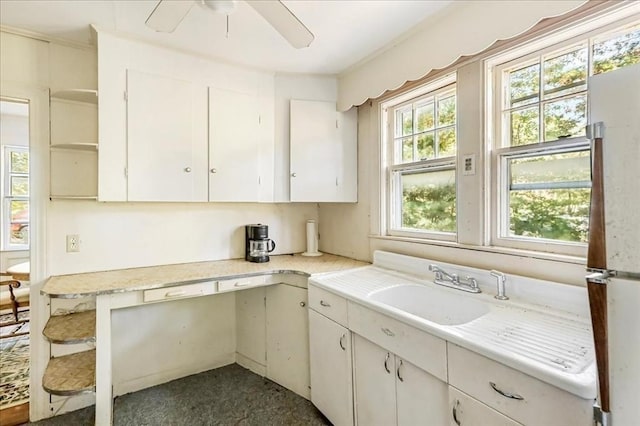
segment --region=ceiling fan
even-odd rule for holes
[[[160,32],[173,32],[196,3],[204,9],[229,16],[235,9],[237,0],[160,0],[145,22],[148,27]],[[293,47],[298,49],[308,47],[314,39],[314,35],[307,28],[280,0],[258,0],[254,1],[246,0],[249,5],[255,10],[289,42]]]

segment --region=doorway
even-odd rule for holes
[[[30,105],[28,100],[0,97],[0,162],[2,169],[0,176],[0,356],[0,418],[3,424],[13,424],[29,419],[30,347],[30,276],[29,278],[31,241],[30,234],[30,173],[31,169],[30,152]]]

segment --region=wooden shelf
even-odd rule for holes
[[[89,392],[95,392],[95,366],[96,350],[87,351],[63,356],[50,359],[44,373],[42,385],[45,391],[51,394],[56,395],[66,396]]]
[[[52,149],[67,149],[72,150],[93,151],[98,151],[98,143],[88,143],[80,142],[78,143],[65,143],[53,144],[49,147]]]
[[[63,315],[51,316],[44,328],[43,334],[49,342],[57,344],[73,344],[91,342],[95,342],[95,325],[96,319],[95,314],[95,310],[79,312]]]
[[[52,200],[92,200],[97,201],[98,198],[96,194],[96,196],[82,196],[62,195],[50,195],[49,199]]]
[[[68,90],[62,90],[51,93],[51,98],[58,99],[68,100],[87,103],[97,104],[98,100],[98,91],[90,89],[70,89]]]

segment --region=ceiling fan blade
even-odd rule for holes
[[[298,49],[308,47],[314,39],[314,35],[309,30],[281,1],[277,0],[268,1],[260,0],[246,2],[254,9],[282,35],[293,47]]]
[[[159,32],[165,32],[170,33],[174,31],[194,5],[196,3],[191,0],[187,1],[183,0],[160,0],[145,22],[147,26]]]

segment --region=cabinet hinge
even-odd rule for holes
[[[258,184],[261,185],[261,176],[259,176],[258,179]]]
[[[258,118],[258,124],[261,124],[261,115],[259,115]]]
[[[123,97],[125,101],[128,101],[128,92],[126,91],[123,92]]]
[[[124,169],[124,174],[125,178],[128,178],[128,170],[126,166]]]
[[[336,120],[336,127],[338,130],[339,126],[339,120]]]

